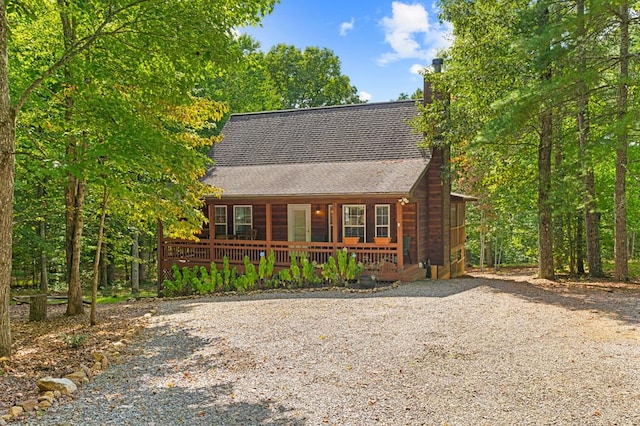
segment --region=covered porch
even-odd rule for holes
[[[290,267],[292,254],[299,257],[303,252],[310,261],[320,265],[328,261],[330,256],[336,257],[336,251],[345,249],[369,270],[376,271],[383,264],[394,273],[388,280],[411,280],[424,275],[424,270],[418,269],[414,220],[416,206],[411,203],[405,203],[406,198],[348,199],[330,202],[312,202],[308,199],[287,200],[260,203],[255,200],[243,199],[228,200],[220,199],[207,199],[205,210],[209,220],[204,225],[198,241],[180,240],[165,238],[161,228],[159,234],[159,253],[160,279],[170,278],[172,264],[180,266],[209,266],[213,262],[220,266],[226,256],[230,264],[242,271],[245,255],[256,266],[262,257],[274,252],[276,268]]]

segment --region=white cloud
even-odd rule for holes
[[[347,32],[353,29],[354,28],[355,18],[354,20],[353,16],[349,22],[343,22],[340,26],[340,35],[342,36],[346,36]]]
[[[372,99],[372,95],[369,93],[364,91],[360,91],[358,94],[360,100],[367,102],[371,100]]]
[[[383,18],[380,23],[385,35],[385,40],[390,46],[393,51],[382,54],[377,61],[379,65],[383,66],[399,60],[415,58],[425,60],[435,57],[439,50],[447,48],[450,44],[451,24],[429,23],[429,14],[423,5],[418,3],[409,4],[398,1],[392,1],[392,16]]]
[[[413,74],[417,75],[421,75],[423,74],[426,67],[426,65],[419,64],[415,64],[410,67],[410,73]]]

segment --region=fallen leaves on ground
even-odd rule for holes
[[[64,316],[66,306],[49,306],[47,320],[40,322],[29,322],[29,305],[10,306],[10,313],[12,344],[12,357],[0,361],[0,413],[4,415],[10,406],[38,395],[36,380],[44,376],[61,377],[74,371],[82,364],[90,367],[94,363],[91,352],[107,350],[113,343],[121,341],[128,332],[138,329],[146,313],[151,309],[152,302],[141,301],[137,302],[99,306],[98,313],[99,324],[93,327],[89,325],[89,309],[82,315],[72,317]],[[75,348],[72,343],[74,337],[78,344]]]

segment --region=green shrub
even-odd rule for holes
[[[290,285],[293,287],[301,285],[300,278],[301,277],[300,268],[298,264],[296,254],[291,252],[291,262],[289,270],[290,272]]]
[[[245,272],[244,277],[246,277],[246,290],[254,290],[256,282],[258,280],[259,276],[254,265],[251,262],[249,257],[245,255],[244,260]]]
[[[89,336],[85,334],[80,334],[68,335],[63,332],[60,336],[61,340],[68,346],[72,348],[76,348],[84,345]]]

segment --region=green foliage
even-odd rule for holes
[[[538,164],[541,112],[553,113],[553,156],[549,201],[552,207],[557,267],[563,267],[576,260],[576,241],[585,239],[585,234],[577,235],[576,217],[584,219],[584,207],[592,201],[601,218],[600,227],[603,254],[613,256],[613,191],[615,183],[615,140],[621,128],[638,128],[640,108],[633,109],[631,120],[623,123],[613,119],[616,115],[618,84],[619,17],[614,10],[620,7],[620,3],[585,2],[587,12],[580,17],[575,2],[525,2],[510,0],[504,2],[440,0],[441,19],[453,24],[454,42],[442,55],[445,60],[443,73],[426,72],[425,79],[430,83],[434,97],[413,125],[425,137],[424,146],[448,146],[451,150],[452,172],[454,190],[478,196],[481,200],[470,207],[467,228],[472,255],[478,259],[482,241],[486,243],[485,249],[507,262],[529,261],[538,256],[538,180],[541,174]],[[578,95],[586,97],[586,116],[588,127],[588,143],[581,147],[578,137]],[[637,175],[640,150],[630,144],[628,166]],[[593,196],[585,189],[585,175],[590,169],[594,171],[595,189]],[[640,81],[640,70],[636,64],[629,73],[632,86],[637,87]],[[629,229],[632,234],[639,231],[635,219],[637,210],[629,210]],[[631,40],[639,40],[639,28],[636,24],[631,31]],[[626,191],[634,199],[639,191]],[[545,77],[550,68],[553,72],[550,78]],[[637,105],[638,97],[631,96],[632,100]]]
[[[338,269],[335,258],[332,256],[330,256],[327,262],[323,264],[322,269],[322,276],[324,280],[334,285],[338,285],[340,281],[340,275]]]
[[[86,342],[88,338],[88,334],[75,334],[69,335],[62,333],[59,338],[69,347],[73,348],[77,348],[83,346]]]
[[[212,270],[213,273],[209,273],[206,268],[201,266],[199,269],[199,277],[193,277],[193,287],[196,292],[201,295],[209,294],[215,292],[215,270]]]
[[[266,258],[263,251],[260,254],[259,268],[258,271],[259,277],[262,282],[265,283],[272,279],[275,265],[275,255],[272,250]]]
[[[297,286],[301,285],[301,273],[300,268],[297,261],[297,257],[295,253],[291,253],[291,257],[290,260],[291,262],[289,270],[290,274],[290,284],[293,286]]]
[[[290,270],[288,269],[284,269],[279,271],[278,276],[279,280],[284,283],[290,283],[292,279]]]
[[[254,265],[251,262],[249,257],[245,255],[244,260],[245,271],[244,276],[246,279],[246,288],[250,290],[254,289],[255,285],[259,278],[259,276]]]
[[[217,270],[217,266],[214,261],[210,265],[210,277],[213,289],[213,291],[221,291],[224,285],[223,280],[223,278],[221,272]]]
[[[168,296],[175,296],[184,295],[185,289],[185,283],[183,275],[178,266],[174,264],[172,266],[172,270],[173,280],[164,280],[162,284],[164,288],[164,293]],[[183,269],[187,269],[186,267]]]
[[[350,256],[349,260],[345,274],[345,279],[348,281],[352,281],[357,279],[361,275],[364,270],[364,265],[360,262],[357,261],[355,253]]]
[[[230,267],[229,261],[227,256],[223,256],[223,267],[221,272],[222,280],[222,287],[225,291],[229,291],[232,287],[232,271]]]
[[[268,257],[261,256],[260,265],[257,270],[250,260],[249,256],[243,257],[244,273],[240,275],[236,267],[231,267],[228,258],[224,256],[222,271],[217,270],[216,263],[211,263],[209,272],[205,267],[197,266],[190,269],[186,267],[180,268],[176,265],[172,265],[173,280],[165,280],[163,284],[166,296],[183,296],[195,293],[203,295],[215,292],[223,292],[236,291],[242,293],[253,290],[260,284],[265,289],[284,287],[293,288],[315,286],[323,282],[343,286],[349,282],[357,280],[364,270],[364,265],[357,261],[355,253],[350,255],[346,250],[339,250],[337,253],[338,263],[332,255],[320,268],[322,272],[322,279],[316,273],[316,265],[309,261],[306,253],[301,253],[299,258],[295,255],[291,256],[290,267],[280,270],[275,276],[272,274],[275,257],[272,251]],[[340,270],[339,263],[343,265]]]
[[[292,45],[279,44],[272,47],[264,59],[265,66],[275,86],[277,92],[281,98],[284,109],[314,107],[318,106],[360,103],[357,88],[351,85],[349,78],[341,73],[340,59],[331,51],[325,48],[308,47],[302,51]]]
[[[315,285],[320,284],[321,280],[316,273],[315,263],[309,261],[308,257],[306,252],[303,252],[300,256],[300,263],[302,267],[302,279],[305,284],[310,285]]]

